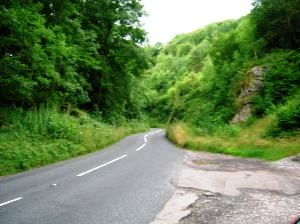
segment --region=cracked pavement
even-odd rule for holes
[[[184,167],[179,177],[176,190],[173,196],[156,218],[151,224],[206,224],[210,223],[221,224],[263,224],[267,223],[278,224],[290,224],[300,213],[300,164],[297,158],[288,158],[275,162],[269,162],[253,159],[245,159],[225,155],[200,152],[185,151],[185,156]]]

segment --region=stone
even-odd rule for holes
[[[250,117],[251,113],[251,108],[250,104],[247,104],[243,106],[242,110],[237,113],[232,120],[233,123],[245,122]]]
[[[216,195],[215,194],[210,192],[204,192],[203,195],[208,197],[212,197]]]
[[[238,123],[247,121],[248,119],[251,115],[251,97],[263,89],[264,85],[264,78],[265,70],[267,70],[263,67],[257,66],[247,72],[249,80],[248,84],[241,89],[237,100],[240,105],[242,105],[241,109],[238,112],[232,119],[232,123]]]

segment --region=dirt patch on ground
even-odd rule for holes
[[[244,159],[228,156],[216,154],[191,152],[187,151],[185,157],[185,165],[178,182],[177,186],[177,190],[172,198],[153,222],[153,224],[212,224],[263,224],[267,223],[278,224],[290,224],[293,219],[299,215],[300,211],[300,163],[296,161],[292,158],[288,158],[274,163],[268,163],[263,161],[251,159]]]

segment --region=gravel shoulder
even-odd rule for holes
[[[300,164],[297,157],[284,159],[276,162],[268,162],[252,159],[245,159],[224,155],[201,152],[197,152],[185,151],[184,167],[179,176],[174,195],[151,224],[206,224],[210,223],[223,224],[263,224],[267,223],[278,224],[291,224],[292,220],[300,214]]]

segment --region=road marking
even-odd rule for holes
[[[163,130],[158,130],[153,132],[152,132],[145,135],[144,136],[144,141],[145,143],[137,149],[135,150],[137,151],[141,150],[144,146],[145,148],[145,146],[147,142],[147,137],[151,135],[153,135],[162,131]]]
[[[19,200],[23,199],[23,197],[19,197],[19,198],[14,199],[0,204],[0,207],[11,203]]]
[[[135,150],[138,151],[142,149],[142,148],[146,146],[146,143],[145,143],[137,149]]]
[[[152,132],[146,135],[149,136],[147,135],[152,135],[156,134],[160,132],[162,132],[162,130],[159,130]]]
[[[126,157],[127,157],[127,155],[123,155],[123,156],[117,158],[106,163],[91,169],[81,173],[77,175],[76,176],[80,177],[84,175],[88,174],[96,170],[106,166],[115,162]]]
[[[153,135],[162,131],[163,130],[156,130],[158,131],[151,132],[145,135],[144,134],[144,139],[151,135]]]

